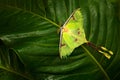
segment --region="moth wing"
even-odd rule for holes
[[[63,57],[67,56],[71,54],[75,48],[83,44],[84,43],[88,42],[86,39],[84,30],[83,25],[83,20],[82,15],[79,9],[77,10],[73,13],[72,14],[68,19],[64,25],[61,30],[60,43],[60,47],[59,48],[60,52],[60,56]]]
[[[71,54],[69,53],[72,53],[73,49],[69,47],[68,43],[66,43],[66,41],[64,37],[63,36],[59,45],[60,58],[61,57],[62,58],[67,56]]]

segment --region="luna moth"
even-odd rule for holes
[[[105,57],[109,59],[110,59],[111,55],[113,55],[113,53],[114,52],[110,51],[104,47],[98,47],[96,46],[92,43],[87,40],[86,37],[83,25],[83,17],[81,12],[80,9],[78,9],[74,11],[67,20],[63,26],[64,27],[61,27],[60,37],[59,50],[60,56],[61,58],[69,56],[73,51],[74,49],[85,43],[86,43],[90,46],[95,49],[99,52],[103,54],[104,54]]]

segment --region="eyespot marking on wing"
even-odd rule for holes
[[[76,38],[75,41],[76,42],[79,40]]]
[[[80,31],[78,31],[78,35],[80,35]]]
[[[77,34],[79,35],[80,33],[80,29],[78,27],[77,31],[78,30]]]
[[[60,44],[60,47],[66,46],[66,44]]]
[[[75,17],[73,15],[71,16],[74,21],[75,19]]]

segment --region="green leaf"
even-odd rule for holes
[[[4,63],[3,67],[16,72],[17,74],[14,73],[1,68],[0,69],[0,75],[2,80],[21,80],[28,79],[28,80],[32,79],[29,75],[33,76],[33,80],[88,80],[86,79],[93,80],[118,80],[120,75],[120,65],[119,63],[120,59],[119,54],[120,56],[120,41],[119,43],[120,35],[120,30],[118,20],[115,14],[115,10],[114,5],[109,2],[109,0],[0,0],[0,39],[4,44],[4,48],[1,48],[0,53],[1,54],[5,53],[5,59],[6,59],[10,60],[7,58],[11,56],[7,54],[11,54],[17,57],[16,61],[18,61],[18,63],[14,62],[14,60],[11,60],[11,64],[7,67],[8,62],[4,60],[0,57],[1,62],[0,65]],[[85,47],[79,47],[74,50],[72,55],[69,58],[60,60],[59,55],[59,39],[60,35],[57,33],[58,29],[62,26],[73,11],[79,8],[80,8],[83,15],[83,19],[85,32],[87,39],[88,40],[95,44],[102,46],[104,46],[108,49],[113,51],[114,55],[112,56],[110,60],[107,59],[102,55],[91,48],[89,46],[83,45]],[[16,69],[14,71],[14,66],[18,65]],[[18,74],[18,73],[23,75],[27,77],[24,77]],[[20,66],[21,64],[25,64],[25,68],[24,69],[24,65]],[[9,69],[10,66],[13,69]],[[27,74],[23,73],[27,71]],[[2,45],[1,43],[0,46]],[[12,47],[12,52],[11,50]]]
[[[18,55],[16,53],[18,52],[16,52],[12,49],[7,48],[1,40],[0,41],[0,79],[6,80],[10,79],[8,80],[15,80],[19,78],[16,76],[20,76],[19,79],[23,80],[30,79],[31,80],[32,79],[29,74],[28,75],[26,69],[25,71],[25,66],[21,60],[20,59]]]

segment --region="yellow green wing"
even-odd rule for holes
[[[81,14],[80,9],[78,9],[74,11],[65,23],[61,29],[60,39],[59,48],[60,55],[61,59],[63,57],[65,57],[71,54],[75,48],[83,44],[88,42],[86,39],[85,32],[83,26],[83,21],[82,12]]]

